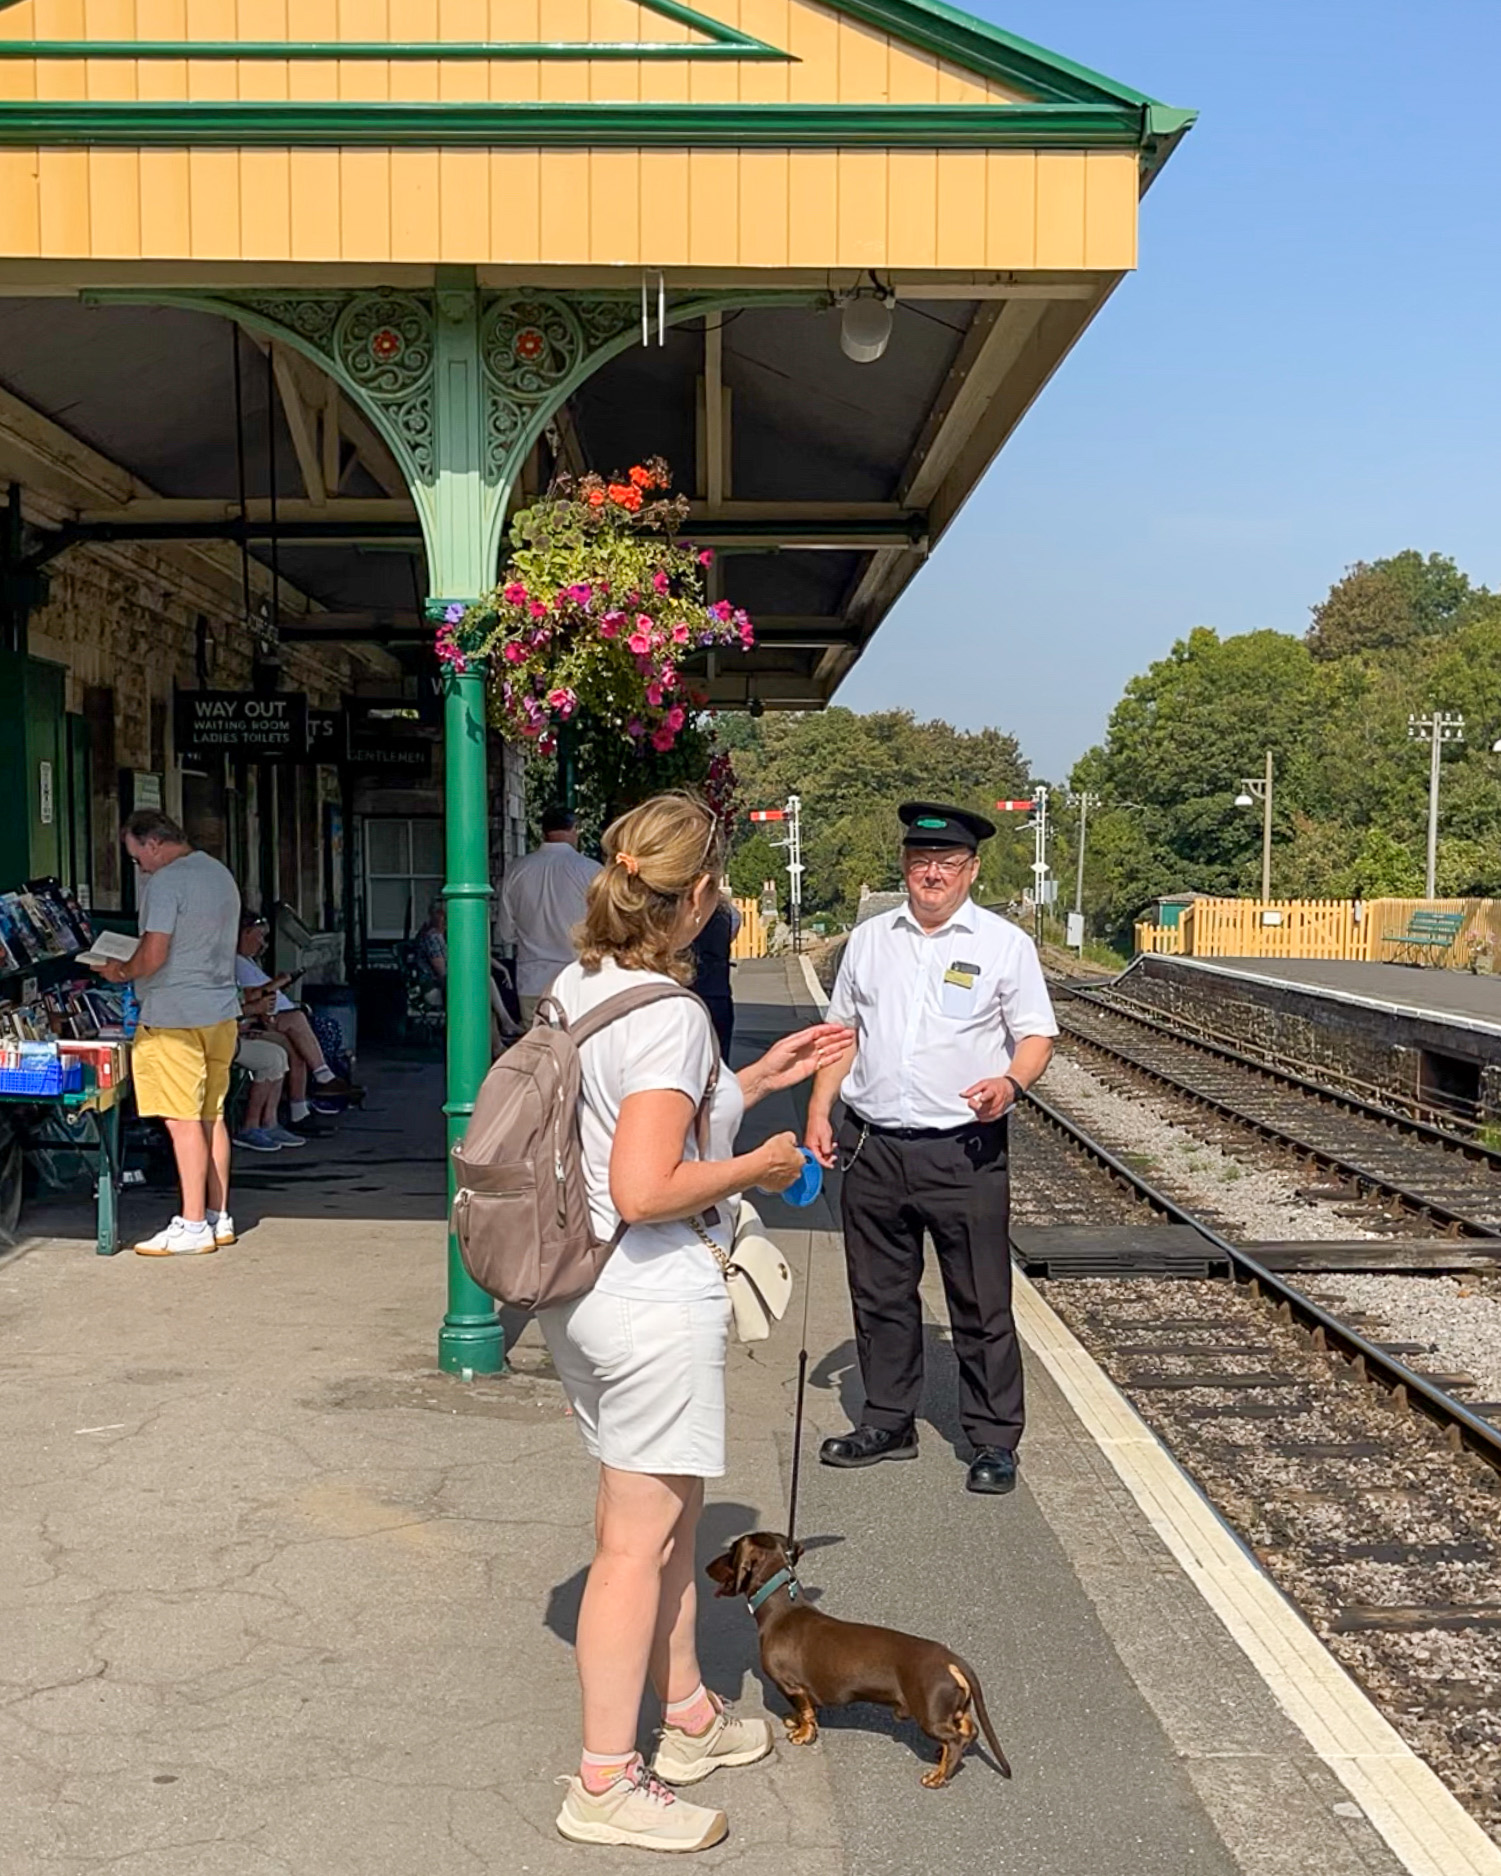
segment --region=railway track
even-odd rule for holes
[[[1014,1218],[1037,1228],[1088,1220],[1106,1228],[1150,1217],[1196,1231],[1236,1280],[1150,1278],[1043,1279],[1039,1287],[1377,1704],[1494,1836],[1501,1834],[1501,1430],[1411,1365],[1409,1345],[1381,1343],[1257,1262],[1254,1254],[1157,1189],[1059,1107],[1032,1094],[1014,1124]]]
[[[1075,992],[1058,998],[1057,1013],[1062,1032],[1087,1052],[1114,1063],[1333,1172],[1362,1192],[1385,1198],[1466,1238],[1501,1239],[1501,1153],[1477,1140],[1255,1060],[1225,1046],[1182,1034],[1148,1015],[1101,1003],[1093,994]]]

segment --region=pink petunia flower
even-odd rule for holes
[[[671,750],[675,742],[674,732],[664,726],[659,728],[653,732],[650,739],[654,749],[662,754]]]
[[[714,617],[722,622],[729,622],[733,615],[733,608],[728,600],[721,599],[712,605],[709,610]]]
[[[565,719],[571,716],[576,708],[578,700],[576,694],[571,688],[557,687],[548,692],[547,701],[550,707]]]
[[[632,633],[628,641],[630,650],[639,657],[648,654],[651,648],[650,634],[639,630]]]
[[[667,728],[676,732],[682,729],[686,720],[686,714],[681,706],[674,705],[667,713],[664,721]]]
[[[652,681],[646,687],[645,694],[648,704],[654,708],[660,707],[663,700],[663,689],[660,682]]]
[[[547,616],[549,610],[546,602],[539,599],[535,599],[530,602],[528,609],[531,616],[535,618],[543,618]]]
[[[567,589],[567,595],[576,605],[587,606],[590,602],[594,591],[588,582],[576,582]]]
[[[508,604],[515,606],[520,606],[526,603],[528,596],[527,589],[523,583],[516,581],[512,581],[503,588],[503,597]]]
[[[617,636],[622,615],[615,613],[609,613],[604,616],[600,622],[599,629],[600,636],[606,639],[613,639]]]
[[[715,556],[713,550],[707,548],[698,553],[698,561],[701,566],[708,567],[713,564]]]
[[[674,642],[679,645],[685,645],[689,642],[690,634],[688,626],[684,623],[680,622],[672,628],[672,637]]]
[[[669,588],[669,582],[667,574],[663,570],[658,570],[653,575],[652,583],[655,591],[659,596],[667,594]]]
[[[505,661],[511,664],[517,664],[523,662],[526,654],[522,646],[517,641],[508,641],[503,647],[502,656]]]

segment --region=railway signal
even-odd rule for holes
[[[1007,812],[1031,812],[1036,805],[1033,799],[1006,799],[996,801],[995,807],[998,811]]]
[[[788,797],[785,808],[749,811],[748,819],[754,823],[783,822],[789,823],[787,838],[774,844],[784,847],[789,855],[786,862],[789,881],[789,919],[794,953],[800,952],[800,935],[803,864],[801,858],[800,798],[795,794]]]

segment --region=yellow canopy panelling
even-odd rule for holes
[[[962,147],[885,147],[872,111],[918,107],[993,118],[1030,105],[1029,93],[808,0],[381,0],[0,0],[0,44],[42,41],[43,56],[0,56],[0,106],[203,107],[335,107],[508,107],[687,107],[712,124],[715,107],[863,107],[859,147],[774,147],[730,129],[710,147],[601,147],[583,130],[574,148],[558,133],[547,147],[494,147],[478,132],[469,147],[424,147],[420,131],[338,147],[274,147],[270,134],[240,144],[220,136],[102,140],[82,131],[75,147],[0,147],[0,258],[212,262],[448,262],[487,265],[1121,270],[1134,266],[1140,163],[1136,149],[996,148],[993,131]],[[204,57],[175,57],[177,46],[202,45]]]

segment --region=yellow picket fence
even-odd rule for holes
[[[767,934],[758,899],[750,897],[736,897],[734,903],[741,915],[741,924],[732,945],[731,957],[737,961],[746,961],[767,956]]]
[[[1287,900],[1263,902],[1244,899],[1201,898],[1185,905],[1176,927],[1139,923],[1135,926],[1136,950],[1153,955],[1386,961],[1400,954],[1396,942],[1416,911],[1458,912],[1465,916],[1455,943],[1444,954],[1428,954],[1428,962],[1450,968],[1467,968],[1478,949],[1483,970],[1501,963],[1501,901],[1490,899]]]

